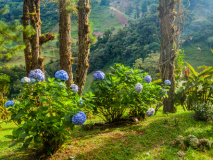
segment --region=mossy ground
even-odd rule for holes
[[[153,159],[162,159],[169,160],[185,158],[191,160],[206,160],[213,159],[213,149],[205,152],[197,151],[191,148],[184,150],[178,147],[172,146],[172,141],[175,140],[178,135],[188,136],[189,135],[194,135],[200,139],[202,138],[206,138],[213,142],[213,122],[203,122],[194,120],[192,116],[193,112],[185,111],[179,106],[176,114],[162,114],[162,108],[158,111],[156,115],[148,118],[140,123],[128,124],[110,128],[85,130],[81,126],[77,126],[70,136],[70,137],[58,152],[49,159],[53,160],[60,159],[66,160],[70,159],[81,160],[95,160],[93,159],[102,160],[130,160]],[[33,159],[32,152],[34,152],[30,149],[26,151],[18,152],[17,146],[8,149],[8,145],[12,142],[8,139],[4,138],[4,135],[12,133],[10,132],[16,126],[12,123],[8,124],[2,124],[2,127],[0,131],[0,159],[10,160],[11,159],[21,160],[26,159]],[[94,119],[89,119],[85,124],[89,124],[102,121],[97,117]],[[179,157],[178,154],[179,150],[186,154],[184,157]],[[34,158],[38,160],[38,157]]]

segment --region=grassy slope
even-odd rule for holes
[[[70,136],[70,138],[54,156],[49,159],[53,160],[74,158],[76,160],[95,160],[93,159],[101,160],[118,159],[122,160],[126,159],[130,160],[153,159],[163,159],[167,160],[178,159],[177,152],[181,150],[179,147],[175,147],[170,144],[178,135],[188,136],[189,134],[197,136],[199,139],[203,138],[207,138],[213,141],[212,134],[213,130],[212,126],[213,122],[201,122],[195,121],[192,117],[192,113],[187,111],[183,112],[182,108],[178,108],[178,112],[174,114],[170,114],[166,115],[161,113],[162,109],[155,116],[147,118],[145,121],[131,125],[120,126],[116,128],[107,128],[103,131],[98,129],[94,130],[84,131],[79,125]],[[32,151],[17,152],[17,147],[9,149],[7,145],[12,143],[3,137],[6,127],[11,128],[3,124],[0,133],[0,140],[2,140],[0,147],[0,159],[14,159],[18,160],[29,159],[26,155]],[[182,150],[186,154],[184,159],[193,160],[208,160],[213,158],[213,149],[205,152],[199,152],[189,147],[187,150]],[[100,119],[87,120],[87,124],[90,123],[100,121]],[[175,126],[175,118],[179,122],[177,126]],[[11,134],[11,129],[6,131]],[[14,127],[13,123],[9,125]],[[149,155],[146,155],[148,151]]]
[[[184,47],[183,46],[183,50],[185,50],[185,61],[186,61],[192,65],[193,67],[197,68],[199,66],[204,66],[202,65],[211,66],[213,65],[213,55],[211,51],[211,47],[210,49],[205,43],[199,42],[201,43],[190,44]],[[196,49],[199,47],[202,49],[200,50]]]

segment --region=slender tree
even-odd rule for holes
[[[175,65],[174,62],[176,56],[175,45],[175,41],[174,36],[175,38],[174,25],[173,27],[174,22],[174,18],[175,0],[159,0],[159,6],[158,11],[159,9],[159,14],[161,33],[161,51],[159,63],[160,67],[161,74],[161,78],[163,82],[166,80],[170,80],[171,82],[170,91],[169,89],[168,95],[169,97],[164,99],[164,104],[163,111],[166,112],[175,112],[174,101],[174,90],[175,86],[174,81],[175,81],[174,72]]]
[[[79,89],[78,91],[79,95],[83,95],[82,94],[86,80],[86,78],[89,66],[88,60],[88,56],[90,52],[90,48],[89,33],[90,32],[88,23],[89,21],[88,16],[90,12],[91,9],[90,4],[90,0],[79,0],[78,5],[78,12],[79,16],[78,23],[78,58],[76,74],[75,83],[78,85]]]
[[[32,58],[31,49],[30,42],[28,34],[24,31],[23,34],[23,41],[26,47],[24,50],[25,58],[26,72],[26,76],[28,76],[30,71],[32,68],[32,61],[31,63]],[[23,16],[22,18],[24,30],[26,30],[26,29],[29,25],[29,21],[30,17],[29,16],[29,0],[24,0],[23,3]]]
[[[36,69],[38,68],[42,69],[41,68],[39,64],[39,56],[40,58],[39,53],[40,49],[38,48],[40,47],[39,44],[39,35],[40,37],[39,32],[41,23],[40,18],[38,12],[38,10],[41,9],[37,7],[40,7],[40,0],[30,0],[29,6],[30,10],[29,16],[30,14],[31,25],[34,29],[35,30],[35,34],[31,36],[30,41],[31,45],[32,59],[32,69]]]
[[[67,9],[69,3],[68,0],[59,0],[59,44],[60,62],[60,68],[68,73],[69,77],[69,78],[66,82],[67,86],[70,86],[73,80],[72,69],[72,62],[71,43],[71,27],[70,22],[71,24],[70,14]]]

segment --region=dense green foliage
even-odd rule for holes
[[[73,129],[72,117],[79,111],[79,98],[80,98],[77,94],[73,94],[72,90],[67,90],[64,84],[59,84],[59,82],[54,80],[54,78],[44,82],[28,83],[24,83],[24,91],[20,95],[16,102],[15,107],[10,107],[9,110],[11,113],[11,120],[15,122],[19,127],[15,130],[14,130],[12,135],[6,137],[17,140],[12,144],[12,146],[18,143],[23,142],[23,149],[27,148],[32,140],[36,144],[42,145],[41,149],[45,151],[44,153],[49,154],[53,153],[58,150],[65,140],[67,132],[68,132],[67,128]]]
[[[157,13],[151,15],[149,14],[144,17],[140,20],[136,21],[129,21],[129,26],[122,30],[118,30],[117,34],[112,35],[112,32],[109,30],[105,31],[103,38],[99,37],[97,43],[91,46],[90,63],[90,71],[97,69],[102,68],[109,63],[121,63],[125,65],[132,66],[136,59],[143,58],[147,57],[148,54],[156,52],[160,50],[160,39],[159,35],[160,31],[159,26],[159,21],[157,21]]]
[[[194,110],[195,111],[194,118],[198,120],[205,121],[209,121],[213,119],[213,108],[212,104],[208,103],[196,103],[192,105],[192,110]]]
[[[194,69],[191,65],[186,62],[188,69],[183,73],[180,75],[182,82],[181,86],[175,97],[177,101],[180,104],[184,106],[185,104],[187,107],[187,109],[191,109],[191,107],[193,104],[198,102],[204,104],[211,103],[212,105],[213,99],[213,69],[212,65],[211,67],[204,66],[197,68],[197,70]],[[200,68],[204,70],[199,72]]]

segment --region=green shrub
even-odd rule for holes
[[[18,143],[23,143],[22,149],[27,148],[31,142],[40,145],[42,150],[46,154],[52,154],[57,151],[64,142],[66,138],[67,133],[69,129],[73,129],[74,125],[72,122],[72,117],[78,112],[81,105],[79,101],[80,97],[76,94],[73,93],[71,89],[66,89],[65,84],[60,85],[58,81],[54,81],[54,78],[50,79],[49,77],[48,81],[31,83],[24,83],[25,87],[14,107],[10,107],[9,110],[11,113],[11,120],[17,124],[18,128],[13,131],[12,135],[8,135],[7,138],[15,139],[14,143],[10,146],[16,145]]]
[[[198,120],[205,121],[212,120],[213,118],[213,107],[212,105],[208,103],[204,104],[200,103],[195,103],[197,104],[193,104],[192,109],[193,110],[195,111],[194,118]]]
[[[183,105],[182,106],[186,105],[188,110],[189,110],[193,109],[191,108],[193,104],[198,102],[203,104],[212,103],[213,99],[213,66],[210,67],[204,66],[199,67],[195,70],[191,65],[186,62],[185,61],[186,65],[187,63],[188,69],[184,71],[184,74],[180,74],[179,81],[181,80],[181,87],[179,87],[175,97],[176,101],[176,103]],[[204,69],[200,72],[197,72],[202,69]]]
[[[120,64],[115,64],[112,69],[111,73],[107,73],[105,78],[102,80],[93,81],[92,85],[92,89],[95,96],[93,111],[100,113],[101,117],[107,122],[111,123],[112,122],[119,121],[127,110],[130,109],[129,116],[133,116],[138,118],[140,120],[145,118],[145,114],[149,107],[157,102],[162,101],[161,97],[165,96],[167,90],[161,91],[162,87],[153,83],[148,83],[143,80],[147,75],[147,73],[141,73],[136,69],[131,69]],[[139,82],[142,86],[142,90],[140,93],[136,91],[135,86]]]

